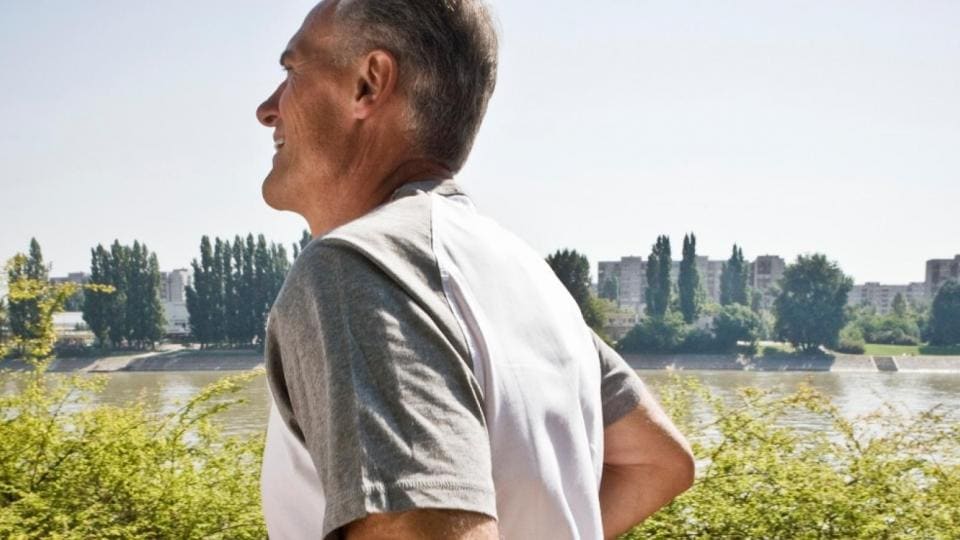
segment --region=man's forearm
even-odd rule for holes
[[[604,465],[599,496],[604,533],[604,538],[611,539],[633,527],[667,504],[692,485],[693,479],[689,473],[671,470],[650,465]]]

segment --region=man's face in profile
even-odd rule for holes
[[[346,108],[351,92],[345,70],[335,64],[336,38],[332,21],[337,2],[322,2],[309,13],[301,27],[291,39],[281,57],[281,63],[286,73],[285,78],[271,96],[257,108],[257,118],[264,125],[273,129],[275,151],[272,168],[263,183],[262,192],[265,202],[275,209],[296,211],[321,194],[325,181],[341,173],[345,156],[349,114]]]

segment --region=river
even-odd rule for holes
[[[960,373],[803,372],[685,371],[682,375],[696,377],[717,395],[732,397],[738,387],[749,386],[768,388],[778,387],[788,392],[805,380],[832,398],[845,416],[852,418],[875,411],[886,402],[905,412],[917,413],[941,403],[953,418],[960,420]],[[119,405],[130,402],[142,395],[153,410],[170,411],[204,387],[233,372],[213,371],[189,372],[116,372],[104,375],[108,381],[104,392],[96,397],[95,402]],[[263,431],[268,417],[269,399],[265,376],[258,376],[235,395],[247,401],[219,414],[219,421],[225,432],[235,434]],[[668,380],[671,375],[668,371],[643,370],[638,372],[653,390]],[[791,420],[802,428],[821,429],[816,416]],[[0,393],[14,390],[8,375],[0,374]]]

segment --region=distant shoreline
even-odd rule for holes
[[[53,372],[76,372],[99,373],[130,372],[226,371],[246,371],[263,365],[263,353],[255,350],[213,349],[209,350],[189,349],[172,350],[104,356],[55,358],[47,371]],[[0,361],[0,370],[7,369],[18,371],[30,370],[30,365],[20,360]]]
[[[629,365],[637,370],[702,370],[812,372],[927,372],[960,373],[960,356],[880,356],[839,354],[833,355],[811,356],[780,355],[752,357],[734,354],[719,355],[703,354],[678,354],[674,355],[623,355]]]
[[[633,369],[640,370],[696,371],[701,370],[807,372],[929,372],[960,373],[960,356],[872,356],[866,355],[796,356],[791,355],[751,357],[733,354],[627,355],[623,357]],[[85,372],[90,373],[145,372],[232,371],[250,370],[263,365],[263,353],[255,350],[222,350],[178,349],[96,357],[56,358],[48,370],[52,372]],[[0,370],[22,371],[30,369],[29,365],[19,360],[0,361]]]

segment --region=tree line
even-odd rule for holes
[[[113,347],[152,348],[163,336],[166,323],[160,297],[160,271],[156,254],[150,251],[146,245],[135,240],[132,245],[122,245],[115,239],[108,249],[101,244],[91,249],[90,284],[107,286],[101,289],[86,291],[83,296],[82,312],[84,320],[96,338],[101,347]]]
[[[193,284],[186,289],[186,299],[192,337],[204,347],[214,344],[245,347],[263,344],[267,316],[291,265],[283,245],[268,242],[261,233],[255,240],[251,233],[244,239],[237,235],[232,243],[227,239],[215,238],[212,244],[208,236],[203,236],[200,245],[200,258],[192,260]],[[295,257],[310,239],[308,235],[298,244],[294,244]]]
[[[283,245],[267,242],[263,235],[248,234],[245,239],[237,235],[233,241],[205,236],[201,238],[199,259],[192,260],[193,282],[185,288],[191,338],[203,346],[220,345],[245,347],[263,345],[266,317],[290,267],[290,261]],[[101,244],[91,249],[89,282],[81,287],[73,286],[64,300],[64,306],[78,309],[100,348],[152,348],[164,337],[166,324],[161,294],[161,276],[157,256],[144,244],[135,240],[132,245],[123,245],[116,239],[108,248]],[[43,296],[34,294],[23,296],[11,295],[0,300],[0,339],[15,338],[18,343],[37,338],[42,330]],[[17,254],[6,264],[7,283],[49,283],[49,268],[44,262],[41,247],[35,238],[31,240],[28,254]],[[294,259],[312,238],[306,230],[292,246]]]
[[[960,345],[960,282],[949,282],[940,288],[926,319],[906,307],[905,298],[896,299],[893,314],[883,317],[862,313],[846,305],[854,281],[823,254],[802,255],[786,268],[780,280],[768,293],[773,296],[772,310],[768,313],[761,305],[761,293],[749,287],[751,270],[741,246],[734,244],[730,256],[724,263],[720,277],[719,305],[709,304],[696,263],[696,235],[684,235],[681,261],[676,281],[671,276],[673,262],[670,238],[664,235],[658,236],[647,259],[644,316],[617,344],[623,352],[717,352],[734,350],[746,343],[749,351],[755,352],[758,340],[763,337],[789,342],[798,350],[809,352],[825,347],[848,352],[863,352],[864,343],[920,343],[924,338],[934,345]],[[605,305],[589,298],[589,265],[585,256],[566,248],[550,256],[547,261],[581,307],[585,320],[593,326],[607,317],[596,309]],[[609,300],[617,299],[620,287],[615,275],[598,284],[599,298]],[[572,273],[569,268],[580,268],[579,273]]]

